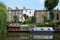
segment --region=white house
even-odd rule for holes
[[[24,6],[23,9],[23,14],[25,14],[29,16],[30,17],[34,16],[34,14],[35,10],[31,9],[26,9]]]

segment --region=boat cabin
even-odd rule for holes
[[[36,31],[37,30],[45,30],[43,31],[48,30],[53,30],[53,28],[51,27],[35,27],[32,29]]]

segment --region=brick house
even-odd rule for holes
[[[49,12],[45,10],[35,10],[35,13],[34,13],[36,17],[36,23],[42,23],[43,21],[43,17],[46,16],[47,16],[47,19],[49,19]],[[59,10],[55,10],[53,11],[55,16],[55,20],[60,20],[60,11]]]

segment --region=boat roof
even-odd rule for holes
[[[52,27],[33,27],[36,28],[54,28]]]

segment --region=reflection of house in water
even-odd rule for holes
[[[53,35],[33,35],[33,39],[53,39]]]
[[[9,36],[7,36],[7,40],[29,40],[29,35],[30,37],[29,33],[20,33],[16,32],[18,33],[10,33],[6,34]]]
[[[52,34],[48,34],[40,33],[34,33],[29,36],[33,39],[31,40],[35,40],[46,39],[46,40],[53,39],[53,35]]]
[[[33,34],[27,33],[22,33],[14,32],[12,33],[7,33],[7,39],[10,40],[37,40],[44,39],[42,40],[47,39],[45,40],[53,39],[53,35],[49,34],[44,35],[42,34],[35,34],[37,33]]]

